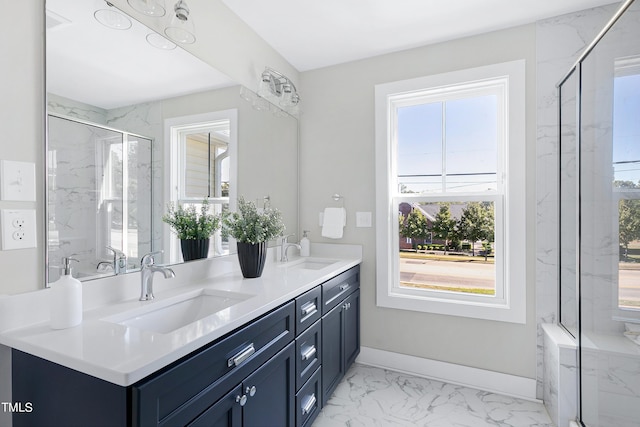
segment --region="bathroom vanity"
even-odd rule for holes
[[[310,426],[359,352],[360,344],[360,259],[333,259],[331,264],[321,260],[300,258],[284,266],[276,264],[266,269],[261,279],[240,279],[235,272],[211,280],[213,284],[198,293],[191,288],[202,289],[207,281],[183,287],[175,296],[158,294],[158,312],[186,301],[179,296],[219,295],[225,291],[240,301],[223,310],[224,316],[211,315],[169,332],[156,322],[152,325],[138,322],[150,313],[148,309],[141,315],[139,305],[130,301],[89,313],[80,327],[62,331],[51,331],[47,325],[37,325],[0,335],[2,342],[12,341],[13,402],[31,402],[34,411],[14,414],[14,427],[30,425],[92,426],[96,425],[149,426],[251,426]],[[82,343],[95,342],[88,334],[99,334],[105,340],[103,357]],[[53,344],[56,339],[80,346],[51,358],[53,351],[60,353],[64,347]],[[196,342],[198,347],[182,356],[179,349],[190,348]],[[40,351],[34,348],[38,337],[42,338]],[[169,340],[175,343],[173,351],[166,351]],[[250,289],[255,293],[244,300],[237,295],[247,295]],[[117,344],[114,348],[106,349],[108,343]],[[93,366],[103,360],[107,366]],[[133,321],[126,313],[135,314]]]

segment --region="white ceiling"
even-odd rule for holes
[[[611,0],[267,0],[221,0],[300,72],[411,48],[533,22],[546,18],[616,2]]]

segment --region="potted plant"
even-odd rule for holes
[[[223,229],[237,241],[237,250],[240,266],[244,277],[249,278],[260,277],[266,260],[267,242],[282,234],[285,229],[281,214],[277,209],[268,207],[259,210],[254,202],[246,201],[240,196],[237,206],[237,212],[229,213],[223,218]]]
[[[162,218],[163,222],[167,223],[180,240],[184,262],[196,259],[206,258],[208,253],[210,238],[221,226],[221,216],[209,212],[209,204],[208,199],[204,198],[199,213],[194,204],[185,207],[179,203],[177,207],[171,201],[168,205],[168,211]]]

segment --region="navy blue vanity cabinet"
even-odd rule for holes
[[[256,371],[249,376],[238,386],[234,388],[227,394],[187,426],[191,427],[232,427],[248,427],[295,426],[295,415],[293,403],[295,398],[294,377],[295,355],[294,344],[291,343]]]
[[[360,295],[359,284],[360,268],[356,266],[323,284],[322,349],[322,406],[324,406],[350,366],[355,360],[360,350]]]
[[[296,395],[296,427],[306,427],[310,426],[318,415],[322,408],[321,393],[322,393],[321,384],[321,368],[318,368],[298,392]]]
[[[130,386],[123,387],[14,349],[12,353],[12,397],[14,402],[31,402],[33,412],[13,414],[13,427],[32,426],[57,426],[74,427],[109,426],[138,427],[157,426],[310,427],[359,351],[360,347],[359,290],[359,265],[296,297],[277,308],[202,347]]]
[[[35,356],[13,349],[12,354],[12,402],[31,403],[32,411],[14,412],[12,418],[13,427],[45,427],[130,426],[130,411],[128,389],[74,370]]]
[[[293,398],[295,391],[295,361],[293,346],[295,323],[294,301],[292,301],[243,327],[215,343],[165,370],[132,386],[133,416],[133,427],[154,426],[179,426],[188,425],[240,384],[244,384],[248,376],[281,362],[270,360],[285,347],[291,347],[289,355],[285,357],[287,369],[280,372],[283,376],[280,380],[290,384],[289,397],[279,387],[276,394],[276,380],[272,379],[274,390],[269,392],[270,385],[261,386],[261,396],[272,394],[279,399]],[[239,395],[238,406],[245,406],[242,402],[257,401],[255,390],[251,395],[244,393]],[[258,388],[257,384],[250,384],[249,388],[253,387]],[[244,410],[242,419],[248,418]],[[294,424],[277,424],[284,426]]]
[[[296,298],[296,336],[299,335],[321,318],[322,300],[322,290],[321,286],[316,286],[316,287]]]

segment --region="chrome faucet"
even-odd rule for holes
[[[301,248],[300,244],[294,243],[290,243],[287,241],[289,237],[294,236],[294,234],[290,234],[290,235],[283,236],[281,242],[281,257],[280,261],[283,262],[287,262],[288,260],[287,252],[290,247],[296,247],[299,251]]]
[[[139,299],[141,301],[145,301],[154,299],[153,290],[153,277],[154,273],[159,272],[163,273],[166,279],[175,277],[175,273],[171,268],[164,266],[156,265],[153,256],[163,252],[161,251],[148,253],[141,258],[141,295]]]
[[[127,258],[126,254],[118,249],[114,248],[110,246],[106,246],[107,249],[113,252],[113,270],[116,275],[123,273],[126,273],[127,265]]]
[[[106,270],[102,270],[103,267],[109,268],[112,270],[114,270],[114,266],[113,262],[110,262],[102,261],[97,264],[96,270],[99,272],[104,271],[108,271]]]

